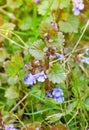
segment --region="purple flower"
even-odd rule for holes
[[[32,0],[36,3],[39,3],[41,1],[39,0]]]
[[[24,67],[25,70],[28,70],[29,67],[28,64],[25,64]]]
[[[52,98],[52,93],[48,91],[46,93],[46,97]]]
[[[84,5],[83,0],[73,0],[73,11],[75,16],[76,14],[76,16],[80,14],[80,10],[83,10],[84,9]]]
[[[80,10],[79,9],[74,7],[73,10],[75,16],[79,15],[80,14]]]
[[[51,25],[55,28],[54,29],[58,30],[58,25],[56,23],[52,22],[51,21]]]
[[[63,90],[60,88],[53,88],[53,90],[52,94],[54,98],[54,102],[55,101],[59,103],[63,102],[64,101]]]
[[[53,91],[51,92],[47,91],[49,92],[46,92],[46,97],[51,98],[53,98],[55,102],[60,103],[64,101],[64,97],[63,90],[60,88],[53,88]]]
[[[37,74],[36,75],[38,81],[40,82],[44,82],[47,77],[44,72],[43,70],[42,72],[41,72]]]
[[[56,53],[57,58],[61,60],[63,57],[64,56],[58,53]]]
[[[54,88],[52,94],[54,97],[58,97],[63,96],[63,92],[62,89],[58,88]]]
[[[85,54],[88,55],[89,53],[89,49],[88,47],[85,51]]]
[[[32,85],[36,83],[36,79],[38,82],[44,82],[47,77],[46,76],[44,72],[43,71],[39,73],[38,73],[34,75],[33,75],[30,73],[29,75],[25,76],[24,81],[24,83],[28,85]]]
[[[12,124],[8,125],[5,125],[5,130],[16,130]]]
[[[62,96],[60,97],[54,97],[54,101],[58,102],[59,103],[63,102],[64,101],[64,97]]]
[[[24,78],[24,83],[28,85],[32,85],[36,83],[36,76],[31,74],[31,73]]]
[[[85,58],[84,61],[85,63],[89,65],[89,58]]]

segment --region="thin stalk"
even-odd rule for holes
[[[18,38],[23,44],[25,46],[28,48],[28,46],[23,40],[20,36],[11,31],[10,32]]]
[[[11,112],[15,111],[18,106],[29,96],[30,92],[28,93],[16,104],[10,111]]]
[[[17,115],[13,114],[13,115],[19,122],[24,128],[26,130],[24,123],[21,121]]]
[[[6,36],[1,33],[0,34],[1,36],[10,41],[11,41],[11,43],[16,45],[21,48],[26,49],[28,48],[21,46],[23,45],[20,45],[16,42],[12,40]]]
[[[64,64],[70,59],[72,55],[76,50],[76,49],[80,42],[87,28],[89,24],[89,20],[88,20],[85,26],[81,35],[78,40],[73,49],[70,53],[68,57],[64,63]]]
[[[28,48],[28,46],[19,35],[18,35],[12,31],[8,30],[10,31],[7,31],[14,35],[20,40],[22,44]],[[2,31],[6,32],[6,30],[2,29],[0,29]]]
[[[49,56],[48,51],[50,50],[48,50],[45,57],[45,71],[49,69]],[[52,89],[49,79],[47,77],[45,84],[45,89],[47,90],[51,90]]]

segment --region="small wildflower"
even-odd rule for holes
[[[54,88],[52,94],[53,96],[55,101],[59,103],[63,102],[64,101],[63,90],[60,88]]]
[[[89,65],[89,58],[85,58],[84,61],[85,63]]]
[[[47,77],[43,71],[37,74],[36,75],[38,81],[40,82],[44,82]]]
[[[5,130],[16,130],[12,124],[8,125],[5,125]]]
[[[39,3],[41,1],[39,0],[32,0],[36,3]]]
[[[29,67],[28,64],[25,64],[24,67],[25,70],[28,70]]]
[[[89,55],[89,49],[88,47],[85,51],[85,54],[88,55]]]
[[[46,97],[52,98],[52,93],[48,91],[47,93],[46,91]]]
[[[43,71],[39,73],[38,73],[34,75],[33,75],[30,73],[29,75],[25,76],[24,81],[25,84],[30,85],[36,84],[36,80],[39,82],[44,82],[47,77],[46,76],[44,72]]]
[[[53,91],[51,92],[46,92],[46,97],[51,98],[53,98],[55,102],[60,103],[64,101],[64,97],[63,90],[60,88],[53,88]]]
[[[79,9],[75,8],[73,8],[74,15],[76,16],[80,14],[80,13]]]
[[[31,74],[31,73],[24,78],[24,83],[28,85],[32,85],[36,83],[36,76]]]
[[[49,57],[50,59],[54,59],[55,57],[55,55],[50,55]]]
[[[39,60],[36,60],[34,63],[39,66],[40,64]]]
[[[58,53],[56,53],[57,58],[61,60],[63,57],[64,56]]]
[[[58,25],[56,23],[52,22],[51,21],[51,25],[57,30],[58,30]]]
[[[58,97],[63,96],[63,92],[62,89],[58,88],[54,88],[52,94],[54,97]]]
[[[80,14],[80,10],[83,10],[84,9],[84,5],[83,0],[73,0],[73,11],[75,16],[76,14],[76,16]]]
[[[63,102],[64,101],[64,97],[62,96],[60,97],[54,97],[54,101],[58,102],[59,103]]]

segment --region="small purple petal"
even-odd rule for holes
[[[16,130],[12,124],[8,125],[5,125],[5,130]]]
[[[82,10],[84,9],[84,4],[82,3],[79,4],[79,9]]]
[[[84,62],[89,65],[89,58],[85,58]]]
[[[73,8],[74,15],[77,16],[80,14],[80,10],[76,8]]]
[[[52,94],[55,98],[56,97],[63,96],[63,92],[62,89],[58,88],[54,88]]]
[[[51,92],[46,92],[46,97],[52,98],[52,96]]]
[[[55,101],[59,103],[62,103],[64,101],[64,97],[57,97],[59,98],[54,98],[54,102]]]
[[[25,70],[28,70],[29,67],[28,64],[25,64],[24,67]]]
[[[43,71],[37,74],[36,75],[38,81],[40,82],[44,82],[47,77]]]
[[[35,75],[32,75],[31,73],[24,78],[24,83],[28,85],[32,85],[36,83],[36,79]]]
[[[88,56],[89,52],[89,48],[88,47],[85,51],[85,55],[86,53]]]
[[[56,55],[58,59],[62,59],[63,57],[64,56],[58,53],[56,53]]]
[[[46,97],[53,98],[54,98],[54,101],[58,103],[60,103],[64,101],[64,97],[63,90],[60,88],[53,88],[53,92],[52,93],[48,91],[47,93],[46,91]]]
[[[35,3],[39,3],[41,1],[39,0],[34,0]]]
[[[84,5],[83,0],[74,0],[73,3],[73,11],[75,16],[76,14],[76,16],[80,14],[80,10],[83,10],[84,9]]]

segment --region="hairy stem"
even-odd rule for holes
[[[45,71],[49,69],[49,55],[48,51],[49,53],[49,49],[46,54],[45,61]],[[49,79],[47,77],[45,87],[46,90],[51,90],[52,89],[50,83]]]

